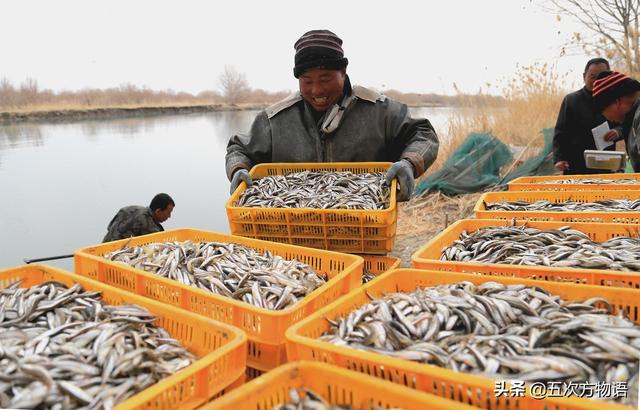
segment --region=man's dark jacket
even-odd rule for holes
[[[352,90],[346,92],[354,97],[347,106],[337,129],[327,134],[320,130],[309,107],[298,93],[259,112],[254,121],[249,133],[233,135],[227,144],[226,169],[229,180],[238,168],[249,169],[258,163],[285,162],[370,162],[408,160],[413,166],[417,178],[436,160],[439,144],[435,131],[427,119],[412,118],[406,105],[389,99],[375,91],[355,85]]]
[[[591,129],[601,124],[606,120],[594,107],[591,92],[584,87],[564,97],[558,116],[553,141],[553,147],[554,163],[567,160],[570,169],[563,174],[583,174],[606,173],[609,171],[586,168],[584,157],[584,150],[597,150]],[[605,149],[611,151],[615,150],[615,143]]]

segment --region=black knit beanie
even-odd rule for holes
[[[349,61],[344,57],[344,53],[342,47],[342,40],[332,32],[328,30],[312,30],[303,34],[296,42],[294,46],[296,52],[294,60],[295,64],[293,71],[296,78],[303,74],[306,70],[313,68],[318,68],[333,69],[337,70],[345,68]]]
[[[634,93],[640,90],[640,82],[629,77],[622,73],[611,71],[604,71],[599,74],[593,85],[592,94],[595,107],[598,111],[601,111],[617,99]]]

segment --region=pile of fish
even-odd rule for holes
[[[640,272],[640,239],[632,237],[616,237],[603,242],[594,242],[585,233],[567,226],[556,229],[541,230],[529,227],[525,224],[518,226],[501,226],[483,227],[471,233],[463,231],[458,239],[450,246],[443,249],[439,259],[449,261],[462,261],[520,265],[582,268]]]
[[[410,293],[391,293],[375,299],[342,317],[330,320],[330,329],[319,338],[324,341],[365,351],[373,352],[397,358],[431,364],[462,372],[474,373],[500,380],[513,379],[528,382],[540,381],[579,382],[628,382],[629,397],[623,403],[635,405],[637,401],[638,379],[638,361],[640,357],[640,327],[621,315],[611,315],[610,304],[599,296],[582,301],[567,301],[538,287],[487,282],[477,286],[468,281],[415,290]]]
[[[69,288],[57,282],[49,282],[28,288],[20,288],[17,283],[0,290],[0,408],[95,409],[108,409],[192,363],[196,358],[170,336],[165,330],[154,325],[155,316],[145,309],[135,305],[110,306],[103,303],[99,292],[86,292],[78,283]]]
[[[484,206],[486,210],[504,211],[556,211],[579,212],[613,212],[640,211],[640,199],[631,200],[625,199],[610,199],[606,200],[591,202],[583,202],[569,201],[556,203],[545,200],[539,200],[532,203],[524,201],[513,201],[490,203],[484,202]]]
[[[144,246],[127,246],[105,255],[107,259],[118,262],[213,293],[249,303],[255,306],[272,310],[282,310],[294,304],[327,282],[327,277],[318,275],[311,266],[294,260],[286,260],[269,252],[260,252],[250,247],[238,244],[215,242],[198,242],[186,241],[182,242],[154,243]]]
[[[377,275],[368,271],[367,269],[363,269],[362,278],[362,284],[367,283],[377,277]]]
[[[567,178],[569,179],[548,180],[541,183],[546,184],[640,184],[640,179],[609,179],[593,178],[577,179]]]
[[[291,174],[265,177],[255,180],[252,186],[246,189],[242,194],[238,203],[239,207],[283,208],[349,209],[362,210],[381,210],[389,207],[390,195],[390,190],[385,181],[385,173],[377,172],[357,174],[350,172],[324,172],[304,171]]]
[[[308,388],[299,389],[293,388],[289,388],[289,402],[272,407],[272,410],[357,410],[352,405],[344,404],[331,404],[322,398],[319,394]],[[398,408],[389,409],[384,407],[387,410],[402,410]],[[383,407],[378,407],[381,410]]]

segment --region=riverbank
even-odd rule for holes
[[[238,105],[216,104],[204,104],[200,105],[177,105],[155,106],[135,106],[113,107],[87,108],[49,109],[41,109],[0,112],[0,124],[6,125],[18,123],[33,122],[39,123],[44,122],[50,123],[119,118],[129,118],[168,115],[178,115],[224,111],[232,111],[255,110],[264,108],[267,104],[246,104]]]
[[[0,124],[5,125],[20,123],[51,123],[120,118],[129,118],[170,115],[180,115],[198,113],[234,111],[257,110],[267,107],[267,103],[248,103],[244,104],[192,104],[145,106],[129,106],[97,107],[93,108],[77,107],[62,108],[56,107],[51,108],[41,107],[33,109],[28,108],[12,111],[0,111]],[[431,107],[443,107],[443,105],[435,104],[426,104],[422,105],[408,104],[410,108]]]

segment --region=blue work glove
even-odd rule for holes
[[[414,189],[414,169],[412,164],[408,161],[403,159],[392,164],[386,175],[386,183],[390,186],[393,179],[397,177],[399,186],[399,192],[396,199],[400,202],[409,200]]]
[[[235,171],[232,177],[230,189],[230,195],[234,194],[233,193],[243,180],[246,183],[247,187],[251,186],[253,182],[247,170],[242,168]]]

